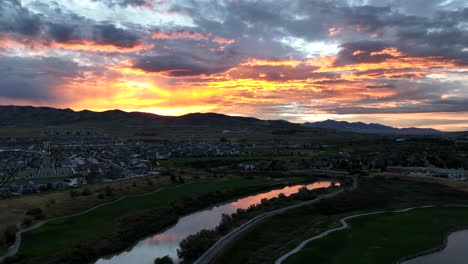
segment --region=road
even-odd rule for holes
[[[239,236],[261,221],[272,216],[283,213],[296,208],[313,204],[325,199],[331,198],[336,196],[345,190],[341,190],[324,196],[322,196],[316,199],[280,209],[262,214],[250,220],[232,231],[223,237],[219,240],[200,257],[194,264],[207,264],[211,261],[219,254],[223,251],[225,247]],[[352,186],[350,190],[357,188],[357,181],[354,177]]]

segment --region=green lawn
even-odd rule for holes
[[[387,209],[405,208],[418,205],[439,204],[468,204],[468,194],[445,186],[429,183],[391,179],[361,179],[357,190],[350,192],[346,192],[336,197],[325,200],[315,205],[298,208],[267,219],[250,229],[235,241],[219,256],[215,259],[215,263],[230,264],[242,263],[249,264],[261,264],[272,263],[278,258],[295,247],[304,240],[340,224],[339,221],[342,217],[360,212]]]
[[[170,206],[171,202],[175,201],[184,197],[198,197],[218,190],[231,189],[240,189],[248,187],[257,187],[280,183],[280,181],[268,180],[256,180],[239,179],[235,180],[228,180],[205,182],[196,182],[183,185],[169,187],[158,192],[155,192],[148,195],[129,197],[117,202],[104,206],[85,214],[77,216],[64,218],[52,221],[37,229],[23,234],[23,239],[20,251],[20,255],[31,257],[46,256],[71,248],[81,242],[95,239],[107,234],[111,234],[115,229],[115,219],[122,216],[143,211],[150,209],[156,209]],[[303,178],[289,178],[284,180],[290,182],[298,182],[304,180]]]
[[[357,263],[361,264],[372,263],[390,264],[398,261],[401,257],[414,255],[421,251],[433,248],[441,244],[450,229],[468,226],[468,208],[446,207],[419,209],[401,213],[387,213],[360,217],[350,220],[351,229],[338,231],[318,240],[310,242],[304,249],[288,258],[283,263],[289,264],[314,262],[319,263]]]

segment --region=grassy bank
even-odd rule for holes
[[[96,257],[100,254],[115,251],[141,237],[136,236],[150,234],[175,222],[179,216],[190,210],[195,210],[223,199],[228,199],[235,195],[241,195],[272,187],[272,185],[287,182],[300,182],[304,178],[289,178],[282,181],[266,180],[257,179],[253,180],[244,179],[189,183],[184,185],[172,186],[157,192],[138,196],[132,196],[81,215],[54,220],[37,229],[23,234],[23,240],[17,260],[24,263],[39,263],[53,262],[57,260],[63,261],[63,256],[67,256],[70,263],[80,263]],[[69,256],[81,257],[74,259]]]
[[[455,190],[449,187],[437,184],[413,181],[407,181],[395,179],[372,178],[360,180],[359,188],[351,192],[346,192],[336,197],[325,200],[315,205],[295,209],[283,214],[272,217],[260,223],[248,231],[233,243],[216,259],[214,263],[272,263],[279,257],[292,249],[302,241],[335,226],[339,225],[339,218],[359,212],[386,209],[405,208],[418,205],[454,203],[461,204],[468,204],[468,194],[464,192]]]
[[[401,257],[414,255],[419,252],[433,248],[442,244],[449,230],[468,226],[468,208],[441,207],[439,208],[428,208],[400,213],[388,213],[361,217],[348,221],[353,228],[332,233],[328,236],[309,243],[304,249],[285,260],[285,264],[304,263],[312,259],[318,263],[357,263],[361,264],[372,263],[392,264],[398,261]]]

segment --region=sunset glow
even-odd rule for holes
[[[378,122],[396,126],[431,127],[444,130],[468,130],[468,45],[467,41],[468,5],[463,1],[429,1],[423,11],[414,8],[415,3],[388,1],[299,1],[285,5],[285,1],[216,1],[204,3],[197,1],[150,1],[84,0],[79,5],[69,1],[4,0],[0,4],[0,103],[71,108],[77,110],[87,109],[101,111],[118,108],[127,111],[141,111],[164,115],[180,115],[192,112],[214,112],[258,117],[265,119],[285,119],[295,122],[315,121],[327,118],[351,121]],[[160,17],[159,22],[151,14]]]

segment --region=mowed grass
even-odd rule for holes
[[[115,230],[114,221],[117,218],[127,214],[144,210],[161,208],[170,206],[171,202],[175,201],[184,197],[195,197],[219,190],[228,189],[236,189],[246,187],[265,186],[282,182],[280,181],[256,179],[255,180],[241,179],[236,179],[234,180],[228,180],[205,182],[197,182],[176,186],[169,187],[165,189],[145,195],[128,197],[119,201],[99,208],[82,215],[63,218],[51,221],[39,228],[23,234],[23,239],[19,253],[23,255],[31,257],[36,256],[46,256],[67,249],[78,243],[96,238],[111,233]],[[282,181],[292,183],[304,180],[303,178],[289,178]]]
[[[360,212],[369,212],[383,210],[392,210],[430,204],[468,204],[468,194],[450,187],[432,183],[379,178],[367,178],[359,180],[359,188],[351,192],[346,192],[336,197],[322,201],[317,204],[299,208],[266,219],[247,231],[232,243],[215,259],[213,263],[232,264],[242,263],[247,264],[263,264],[272,263],[282,255],[290,251],[304,240],[331,228],[339,226],[339,219]],[[313,260],[308,260],[301,263],[309,263]],[[312,263],[321,263],[319,260]],[[349,263],[345,261],[341,263]]]
[[[432,208],[416,209],[412,211],[397,213],[386,213],[361,217],[350,220],[351,229],[338,231],[318,240],[312,241],[302,250],[286,259],[283,263],[287,264],[302,263],[357,263],[361,264],[372,263],[396,263],[400,258],[413,255],[419,252],[433,248],[442,244],[449,230],[468,226],[468,208],[454,207],[436,207]]]

